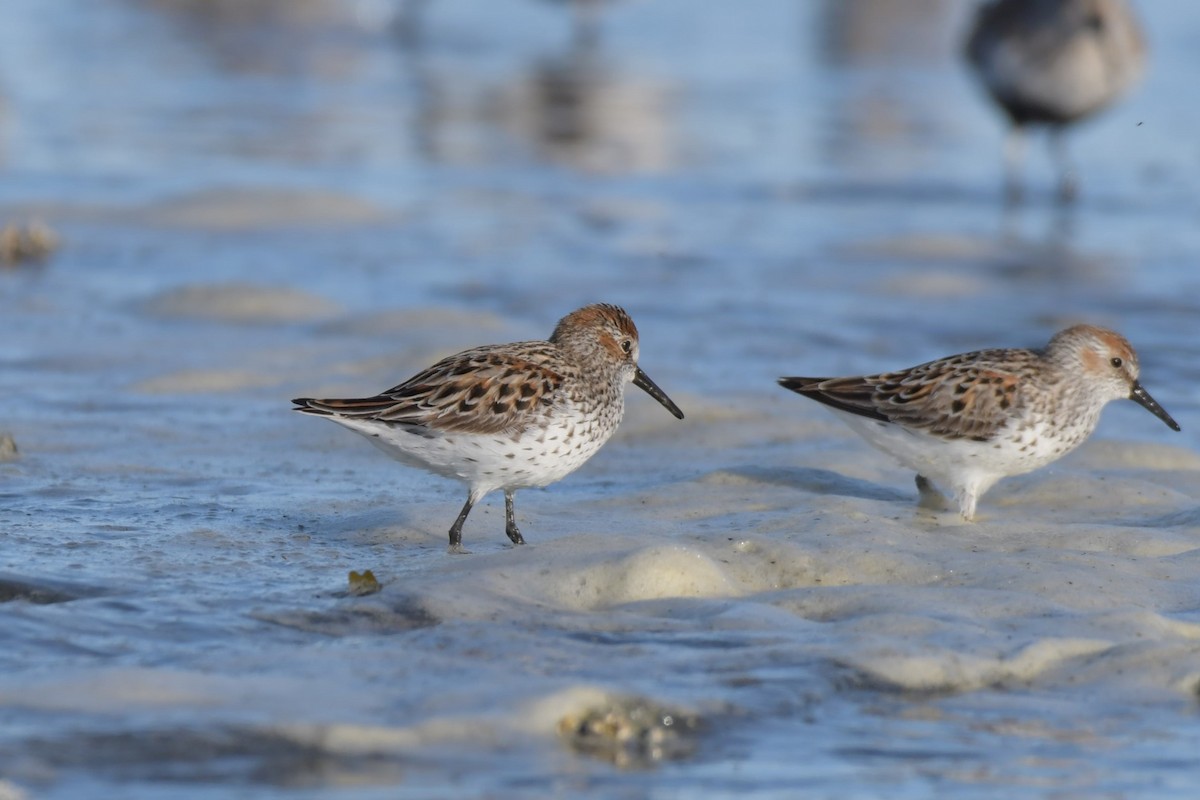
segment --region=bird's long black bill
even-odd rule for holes
[[[1175,431],[1181,431],[1181,427],[1151,396],[1141,385],[1140,382],[1135,381],[1130,396],[1130,398],[1152,413]]]
[[[684,419],[684,414],[676,405],[646,374],[641,368],[636,367],[633,383],[656,400],[678,419]]]

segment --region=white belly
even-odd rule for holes
[[[403,463],[462,481],[472,487],[487,492],[497,489],[511,490],[545,486],[561,479],[583,465],[612,435],[620,418],[608,425],[567,413],[557,413],[542,427],[532,428],[521,434],[486,435],[437,431],[431,429],[336,417],[330,419],[362,435],[382,450]]]
[[[1095,418],[1084,418],[1072,429],[1051,431],[1046,424],[1033,424],[1020,431],[1005,431],[991,441],[982,442],[969,439],[944,439],[898,425],[874,420],[838,411],[838,415],[867,441],[909,468],[944,486],[975,486],[981,493],[1002,477],[1026,473],[1056,460],[1077,447],[1086,439],[1095,425]]]

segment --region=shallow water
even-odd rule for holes
[[[642,0],[604,5],[592,36],[577,36],[560,3],[306,1],[11,1],[0,34],[0,194],[4,221],[45,220],[63,240],[46,265],[0,268],[0,423],[21,453],[0,467],[0,798],[640,796],[1011,797],[1194,797],[1200,741],[1200,379],[1197,106],[1188,102],[1199,21],[1185,2],[1142,3],[1154,60],[1143,86],[1072,140],[1083,192],[1074,208],[1057,208],[1044,154],[1032,150],[1028,203],[1006,212],[1000,201],[1000,126],[955,59],[965,2],[765,1],[697,11],[689,0]],[[472,557],[446,556],[445,533],[463,501],[458,485],[396,465],[337,427],[288,413],[288,397],[377,391],[466,345],[545,336],[562,313],[600,299],[626,306],[642,330],[642,365],[688,414],[681,423],[634,390],[619,434],[582,470],[543,492],[521,492],[516,510],[529,547],[509,548],[498,496],[477,507],[464,532]],[[1035,345],[1077,319],[1118,327],[1140,348],[1143,383],[1184,427],[1177,435],[1130,402],[1111,405],[1093,441],[1049,469],[1004,481],[983,498],[978,525],[916,509],[912,476],[869,449],[819,408],[775,387],[777,375],[873,372],[977,347]],[[347,573],[371,569],[383,591],[350,597]],[[620,745],[559,730],[625,731]]]

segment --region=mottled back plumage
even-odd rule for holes
[[[985,442],[997,436],[1023,401],[1017,388],[1038,361],[1038,354],[1028,350],[983,350],[937,360],[905,370],[870,376],[826,379],[783,379],[782,385],[833,407],[879,420],[901,424],[949,439],[967,438]]]
[[[548,342],[531,341],[502,345],[482,346],[446,358],[402,383],[373,397],[355,399],[309,400],[304,410],[366,420],[423,427],[447,433],[494,434],[519,434],[542,421],[551,411],[565,379],[553,367],[557,353]]]

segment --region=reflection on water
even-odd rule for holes
[[[997,247],[1001,275],[1016,284],[1038,288],[1042,291],[1053,291],[1061,297],[1064,309],[1070,309],[1074,303],[1072,293],[1076,287],[1085,286],[1092,292],[1107,291],[1118,285],[1120,272],[1131,267],[1121,259],[1104,253],[1081,249],[1075,242],[1076,219],[1067,206],[1047,209],[1046,213],[1021,214],[1020,210],[1004,204]],[[1068,322],[1077,322],[1067,310]]]
[[[945,61],[955,52],[958,32],[961,28],[963,7],[961,0],[906,0],[902,3],[891,0],[824,0],[815,43],[819,51],[831,64],[937,64]]]
[[[182,41],[211,54],[215,68],[235,74],[249,75],[318,76],[326,78],[349,78],[360,70],[372,40],[387,29],[396,16],[395,4],[390,0],[134,0],[159,12],[179,26]]]
[[[601,33],[601,10],[608,0],[549,0],[555,3],[569,6],[572,20],[573,37],[577,43],[594,43],[599,40]]]
[[[593,37],[575,37],[566,53],[540,59],[519,80],[498,92],[498,117],[502,126],[530,143],[535,152],[548,161],[592,172],[620,173],[662,170],[672,165],[672,149],[665,87],[644,79],[623,77],[605,63]]]
[[[577,27],[559,53],[535,56],[528,65],[512,73],[486,76],[486,81],[463,76],[457,67],[420,41],[406,42],[404,63],[414,100],[410,125],[416,149],[428,162],[456,164],[507,163],[514,159],[543,161],[588,172],[614,174],[664,170],[673,163],[673,145],[667,87],[647,78],[625,74],[608,63],[593,27]],[[595,10],[576,12],[591,20]]]
[[[920,147],[907,150],[908,157],[935,158],[939,143],[954,128],[957,109],[942,96],[918,89],[928,73],[955,68],[964,4],[958,0],[916,0],[900,3],[883,0],[829,0],[822,4],[810,45],[840,89],[830,93],[830,128],[824,145],[828,156],[838,163],[853,167],[871,165],[874,170],[885,164],[890,169],[913,167],[897,162],[895,147],[916,142]]]
[[[2,90],[4,83],[4,76],[0,74],[0,169],[6,164],[7,159],[9,132],[11,126],[15,121],[13,118],[13,109],[7,101]]]
[[[238,78],[247,94],[230,109],[230,97],[195,96],[185,113],[201,125],[219,123],[230,128],[225,145],[241,157],[273,156],[302,161],[350,158],[404,160],[407,153],[429,162],[465,165],[541,160],[585,171],[609,174],[661,170],[673,162],[666,88],[661,83],[615,69],[602,54],[596,2],[571,2],[571,26],[563,26],[563,44],[545,46],[559,51],[530,56],[525,66],[500,70],[464,70],[464,62],[489,59],[493,43],[479,34],[452,50],[426,36],[436,5],[425,0],[340,2],[333,0],[263,0],[249,3],[236,0],[136,0],[161,14],[177,31],[171,49],[200,55],[216,70]],[[256,79],[269,78],[278,86],[280,104],[255,104]],[[171,81],[193,83],[196,71],[178,67],[175,56],[166,56]]]

